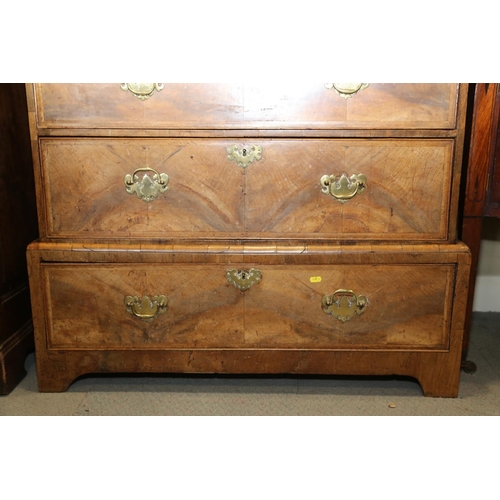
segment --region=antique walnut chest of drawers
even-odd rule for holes
[[[328,84],[39,84],[27,85],[41,237],[28,250],[39,384],[40,391],[64,391],[78,376],[89,373],[140,372],[395,375],[416,377],[426,395],[454,397],[458,393],[463,325],[469,273],[469,250],[456,239],[457,216],[467,88],[457,84]]]

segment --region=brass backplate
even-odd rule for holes
[[[322,306],[325,313],[333,316],[342,322],[345,322],[351,319],[355,316],[363,313],[367,304],[367,300],[365,296],[361,295],[357,295],[351,290],[339,289],[331,295],[324,295],[322,299]]]
[[[128,194],[136,194],[138,198],[148,203],[157,198],[160,193],[164,193],[168,190],[169,176],[164,173],[159,174],[156,170],[149,168],[140,168],[133,172],[133,174],[127,174],[124,178],[124,183]],[[138,174],[140,172],[145,172],[141,179]],[[152,177],[149,177],[148,172],[153,173]]]
[[[334,198],[341,203],[344,203],[350,200],[355,196],[364,192],[366,188],[367,180],[366,176],[363,174],[355,174],[348,177],[346,173],[344,173],[340,176],[330,175],[326,175],[321,178],[320,181],[322,188],[322,192],[325,194],[329,194]]]
[[[122,90],[131,92],[135,96],[141,100],[145,100],[152,96],[155,91],[160,92],[164,87],[164,83],[122,83],[121,86]]]
[[[369,85],[369,83],[325,83],[325,87],[329,89],[334,89],[337,94],[346,99],[348,99],[352,97],[360,91],[366,89]]]
[[[141,297],[135,296],[127,296],[124,301],[128,313],[146,322],[152,322],[159,315],[165,312],[168,304],[168,298],[164,295],[159,295],[151,297],[148,296]]]

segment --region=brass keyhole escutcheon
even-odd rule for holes
[[[226,271],[226,278],[228,282],[237,288],[242,291],[248,290],[252,286],[260,282],[262,278],[262,273],[257,269],[253,268],[247,271],[245,270],[238,271],[237,269],[231,269]]]
[[[257,145],[249,146],[244,146],[240,149],[237,145],[233,145],[226,148],[227,158],[232,161],[236,162],[238,166],[245,168],[255,161],[259,161],[262,157],[262,147]]]

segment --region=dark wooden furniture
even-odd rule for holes
[[[11,392],[26,373],[24,367],[25,358],[29,351],[33,349],[33,336],[26,259],[26,247],[38,234],[37,228],[36,205],[25,89],[24,84],[0,84],[0,394],[5,395]]]
[[[27,87],[41,237],[28,251],[40,391],[64,391],[80,374],[112,372],[270,373],[381,375],[407,375],[418,379],[426,396],[457,396],[470,256],[467,247],[456,240],[458,206],[468,86],[453,84],[315,84],[267,85],[233,84],[115,84],[89,85],[35,84]]]
[[[467,305],[464,341],[462,360],[464,369],[473,373],[476,369],[474,362],[467,359],[472,311],[483,221],[484,217],[500,217],[500,130],[499,126],[500,112],[500,86],[496,83],[479,83],[474,86],[472,106],[472,114],[471,131],[467,164],[467,174],[465,184],[465,190],[461,239],[470,247],[472,256],[471,275]]]

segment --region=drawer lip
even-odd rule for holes
[[[301,91],[296,95],[277,95],[273,98],[262,96],[263,89],[244,90],[240,97],[236,85],[220,84],[166,84],[164,89],[143,103],[119,89],[119,84],[102,84],[99,89],[105,96],[101,98],[93,84],[73,84],[73,88],[53,87],[59,84],[34,84],[33,92],[36,104],[36,115],[39,129],[65,129],[78,128],[107,129],[156,129],[243,130],[248,129],[285,130],[316,129],[320,130],[337,129],[357,130],[388,129],[400,130],[409,129],[454,129],[457,125],[457,111],[460,92],[458,84],[386,84],[375,83],[351,99],[345,100],[324,88],[324,84],[314,84],[313,90],[305,86],[304,91],[308,96],[312,91],[312,100],[308,108],[300,104]],[[440,119],[429,120],[424,119],[434,107],[432,94],[425,93],[440,88],[443,98],[449,86],[448,107],[443,108]],[[425,108],[419,119],[407,118],[395,123],[390,113],[373,121],[374,109],[380,113],[385,108],[398,109],[400,113],[406,113],[409,107],[418,115],[420,108]],[[66,99],[67,103],[60,108],[58,103],[53,112],[54,118],[50,118],[50,105],[46,114],[43,94],[43,88],[61,91],[59,97],[48,96],[54,100]],[[77,99],[81,100],[90,110],[80,117],[62,119],[55,116],[74,106],[75,110],[85,109]],[[165,105],[169,113],[178,114],[177,119],[155,119],[155,106]],[[233,99],[229,105],[219,102],[217,85],[226,85],[227,99]],[[332,106],[332,113],[337,115],[337,119],[321,119],[325,105]],[[363,114],[364,105],[372,106],[370,113],[356,123],[356,117]],[[127,121],[127,106],[136,109],[136,118]],[[167,100],[168,85],[174,93],[169,96],[175,104],[164,104],[163,99]],[[195,102],[202,107],[197,109],[189,99],[188,93],[198,97]],[[104,114],[109,101],[111,117],[96,118]],[[150,118],[144,118],[144,108],[151,111]],[[366,96],[367,91],[374,93],[372,103]],[[418,105],[413,106],[414,97],[411,92],[416,92]],[[199,92],[200,85],[205,85],[206,94]],[[268,108],[261,103],[270,99]],[[302,113],[303,118],[298,120],[293,118]],[[266,108],[267,118],[260,117]],[[294,113],[290,113],[290,106],[295,106]],[[95,109],[92,104],[94,96],[96,100]],[[204,101],[203,96],[207,97],[206,110]],[[280,101],[288,103],[281,108]],[[378,103],[386,98],[384,105]],[[347,117],[350,109],[352,118]],[[113,105],[116,113],[113,119]],[[273,113],[277,114],[278,118],[273,118]],[[87,90],[92,97],[86,96]],[[183,109],[181,114],[176,109]],[[258,107],[256,99],[260,99]],[[422,90],[425,85],[429,88]],[[273,104],[277,110],[273,111]]]
[[[260,264],[257,258],[254,262],[244,262],[244,268],[257,265],[262,272],[262,281],[243,293],[225,281],[225,271],[235,263],[190,264],[186,263],[129,264],[125,263],[41,263],[41,273],[47,321],[47,347],[51,350],[149,350],[187,350],[199,346],[206,349],[228,348],[242,350],[251,348],[292,351],[345,350],[409,351],[420,350],[446,351],[449,346],[456,267],[456,262],[419,264],[409,263],[372,265],[364,263],[297,264]],[[360,293],[366,293],[368,301],[366,312],[348,322],[342,323],[321,311],[321,296],[347,286],[353,286]],[[126,314],[123,302],[126,295],[154,295],[165,292],[169,302],[167,311],[152,323],[145,323]],[[324,282],[310,284],[308,276],[320,273]],[[394,308],[392,304],[400,292],[405,298],[400,308]],[[285,292],[281,285],[294,281],[294,287]],[[193,278],[204,287],[193,292]],[[289,303],[294,303],[293,309],[281,308]]]
[[[353,244],[339,243],[335,244],[315,242],[311,244],[301,241],[288,244],[280,244],[279,242],[265,243],[258,241],[250,242],[220,241],[198,242],[172,240],[167,243],[154,243],[145,240],[141,242],[117,242],[99,243],[94,241],[78,242],[69,241],[59,242],[38,239],[28,245],[27,252],[43,262],[72,262],[95,263],[118,262],[162,263],[177,262],[212,262],[216,263],[258,261],[281,263],[288,260],[315,264],[348,263],[361,260],[366,263],[437,263],[447,263],[470,259],[470,249],[461,241],[443,244],[430,243],[420,244],[411,244],[383,243],[372,244],[360,242]]]
[[[449,237],[451,192],[454,175],[455,140],[450,138],[428,139],[374,139],[368,142],[360,138],[325,139],[263,139],[259,142],[267,153],[267,158],[244,169],[232,164],[223,153],[228,145],[245,143],[229,139],[115,138],[52,138],[40,138],[41,174],[45,199],[46,237],[57,239],[96,239],[185,238],[250,239],[260,237],[266,239],[306,239],[386,241],[426,241],[447,242]],[[396,179],[401,188],[413,177],[409,201],[396,188],[383,182],[392,175],[390,171],[377,165],[376,160],[367,161],[367,167],[375,182],[367,193],[339,208],[338,202],[322,194],[319,179],[324,172],[339,175],[343,168],[354,169],[355,165],[336,166],[329,156],[339,159],[343,148],[359,151],[366,150],[401,169],[401,177]],[[171,189],[148,206],[126,194],[123,185],[123,174],[134,169],[135,162],[127,168],[124,161],[116,158],[140,146],[148,149],[155,158],[165,155],[165,171],[170,173]],[[279,192],[261,191],[266,184],[260,177],[259,168],[267,175],[298,177],[289,188],[299,192],[318,214],[313,219],[312,212],[295,195],[284,202]],[[213,184],[217,179],[210,179],[209,172],[219,165],[228,179],[222,192],[217,186],[205,184],[208,196],[193,189],[188,193],[188,170],[202,174],[202,182]],[[115,188],[114,193],[105,193],[113,213],[113,223],[109,218],[110,209],[100,206],[104,192],[95,179],[98,168],[91,162],[91,154],[111,164],[103,178]],[[63,196],[58,190],[68,164],[65,160],[70,155],[76,173],[85,172],[88,183],[82,186],[84,177],[68,186],[71,191]],[[255,209],[262,193],[275,204],[270,208],[280,214],[278,219],[270,215],[263,221]],[[299,166],[301,160],[294,157],[295,153],[305,155],[313,177],[307,177],[295,164],[279,165],[280,155],[285,154]],[[407,165],[402,167],[395,163],[399,149],[408,151]],[[189,153],[210,163],[201,167],[186,163]],[[83,208],[71,216],[74,206],[67,200],[84,197]],[[430,203],[421,199],[426,189],[427,176],[432,176]],[[190,221],[195,216],[194,230],[175,220],[179,214]],[[371,216],[369,225],[352,208],[359,202],[360,210]],[[196,205],[196,215],[187,212],[188,194]],[[182,149],[175,161],[169,159],[170,149]],[[184,207],[173,216],[172,200]],[[92,203],[93,217],[87,217],[89,199]],[[292,232],[294,226],[305,228],[300,232]],[[328,224],[321,223],[321,219],[326,213]],[[157,229],[165,224],[160,219],[170,225],[165,229]],[[244,187],[242,193],[237,190],[240,183]],[[175,182],[183,191],[173,189]],[[416,209],[407,209],[411,202]],[[249,217],[250,208],[256,213]],[[338,229],[338,216],[342,227]],[[417,208],[421,216],[415,216]]]

